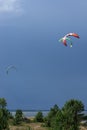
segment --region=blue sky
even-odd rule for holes
[[[62,107],[66,101],[72,99],[72,98],[81,100],[84,104],[87,109],[87,100],[86,102],[87,96],[86,92],[87,90],[87,62],[86,58],[87,52],[87,42],[86,44],[87,35],[86,37],[87,31],[87,0],[82,1],[82,0],[73,1],[67,0],[66,1],[62,0],[54,0],[56,1],[50,0],[24,0],[26,1],[20,0],[1,0],[0,3],[0,86],[1,90],[0,93],[0,97],[5,97],[8,105],[8,108],[13,109],[17,108],[26,109],[48,109],[56,104],[60,107]],[[73,48],[63,46],[63,44],[58,42],[59,39],[69,32],[74,32],[79,33],[80,39],[72,38],[73,44]],[[6,76],[6,67],[10,65],[15,65],[18,71],[12,70]]]

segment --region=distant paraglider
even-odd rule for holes
[[[72,47],[72,42],[70,38],[69,37],[69,36],[73,36],[77,38],[80,38],[78,34],[74,33],[69,33],[67,34],[62,38],[58,40],[60,41],[58,42],[62,42],[66,47],[67,45],[67,41],[70,41],[70,47]]]
[[[16,70],[18,69],[13,65],[9,65],[6,69],[6,73],[8,74],[11,69]]]

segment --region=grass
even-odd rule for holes
[[[10,130],[49,130],[45,127],[42,127],[42,124],[44,123],[23,123],[19,126],[16,126],[12,125],[8,126],[10,127]]]
[[[28,123],[26,124],[26,123],[19,126],[16,126],[10,125],[10,130],[50,130],[48,128],[44,127],[42,127],[42,124],[44,123]],[[87,127],[82,126],[81,125],[80,130],[87,130]]]
[[[12,122],[12,120],[10,120],[9,125],[10,130],[49,130],[49,128],[45,127],[43,127],[44,125],[44,123],[34,122],[34,119],[31,120],[30,118],[28,122],[22,122],[21,125],[17,126],[14,126]],[[87,126],[80,126],[80,130],[87,130]],[[50,129],[50,130],[51,130],[52,129]]]

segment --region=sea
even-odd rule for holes
[[[39,111],[42,112],[42,113],[44,117],[47,116],[47,115],[49,111],[50,110],[23,110],[22,113],[23,113],[23,117],[29,118],[30,117],[35,117],[36,115]],[[10,112],[14,117],[16,113],[16,110],[10,110]]]

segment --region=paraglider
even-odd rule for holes
[[[62,42],[66,47],[67,45],[67,41],[70,41],[70,47],[72,47],[72,42],[70,38],[68,37],[70,36],[77,37],[75,38],[80,38],[78,34],[74,33],[69,33],[67,34],[62,38],[58,40],[60,41],[58,42]]]
[[[6,73],[8,74],[11,69],[17,70],[15,66],[13,65],[9,65],[6,69]]]

